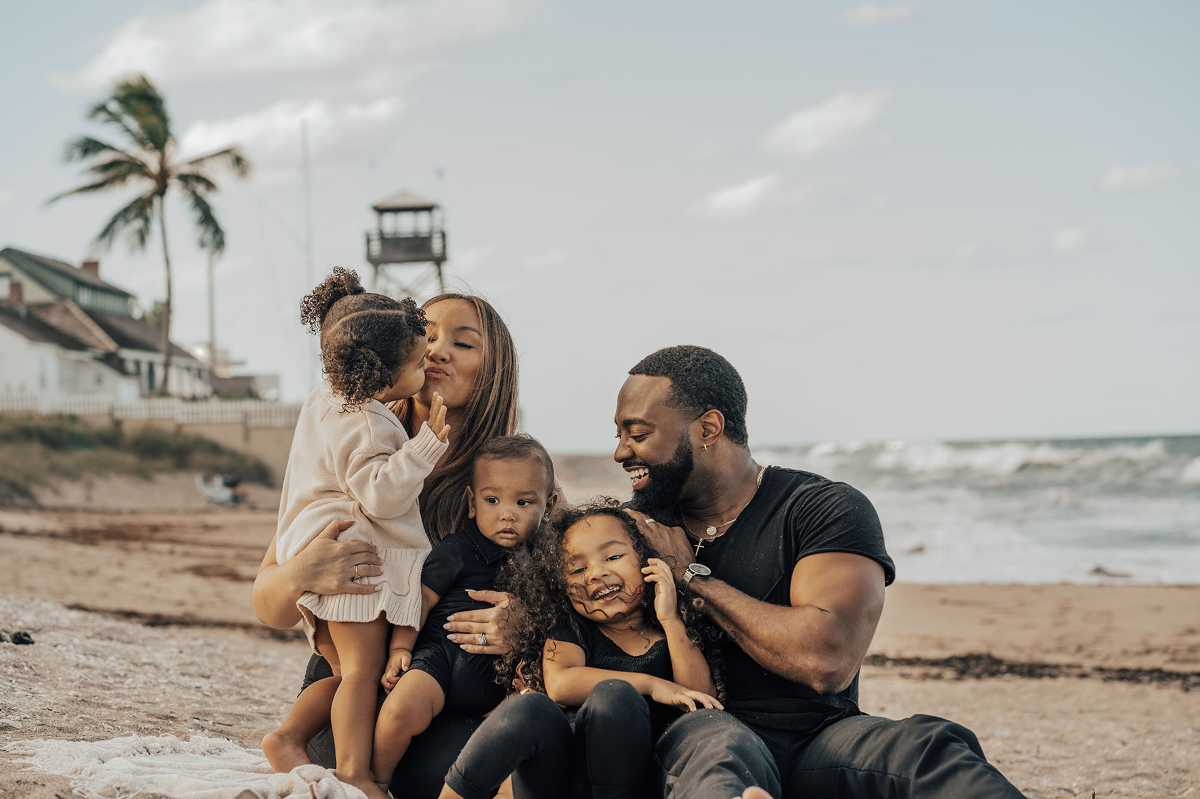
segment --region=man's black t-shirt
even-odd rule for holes
[[[697,560],[712,568],[714,577],[759,600],[778,605],[790,605],[791,576],[796,563],[806,556],[827,552],[849,552],[865,556],[881,564],[887,585],[895,579],[895,567],[885,548],[880,521],[870,501],[854,487],[815,474],[773,466],[766,469],[760,489],[725,535],[702,547]],[[727,636],[721,644],[727,694],[726,709],[753,726],[801,732],[815,729],[853,709],[858,697],[858,677],[837,696],[822,696],[806,685],[787,680],[759,665]]]

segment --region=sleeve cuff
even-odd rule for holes
[[[406,446],[412,454],[432,467],[438,461],[448,448],[449,444],[440,440],[434,433],[427,423],[422,423],[421,429],[416,436],[411,439]]]

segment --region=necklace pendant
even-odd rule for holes
[[[705,531],[706,536],[710,537],[714,537],[718,532],[716,526],[708,526]]]

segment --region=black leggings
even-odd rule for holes
[[[575,715],[573,727],[561,709],[546,694],[530,693],[509,697],[489,715],[468,742],[446,776],[446,783],[466,799],[492,799],[503,780],[512,772],[516,799],[555,799],[568,796],[578,799],[631,799],[653,795],[653,737],[648,703],[630,684],[622,680],[609,680],[599,683]]]

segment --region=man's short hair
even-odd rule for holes
[[[748,403],[746,390],[738,372],[724,357],[704,347],[688,345],[680,345],[661,349],[647,356],[629,371],[630,375],[666,377],[672,382],[668,401],[672,406],[699,415],[711,409],[719,410],[725,418],[725,433],[734,442],[743,446],[749,441],[745,419]]]

